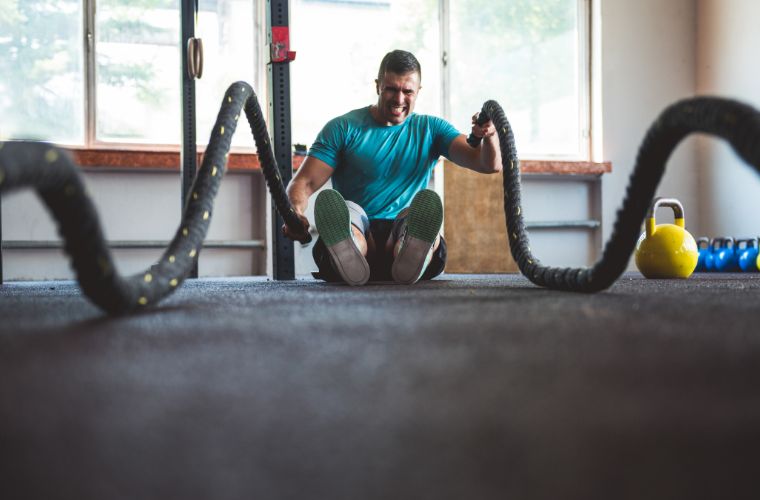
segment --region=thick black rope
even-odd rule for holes
[[[27,187],[34,188],[55,219],[73,268],[84,294],[97,305],[110,314],[121,314],[156,303],[174,291],[189,274],[200,251],[213,213],[213,202],[226,169],[231,138],[235,131],[241,110],[245,110],[256,144],[262,169],[277,209],[289,227],[301,227],[300,222],[288,199],[271,147],[265,121],[253,89],[246,82],[236,82],[226,92],[200,168],[193,183],[179,227],[160,260],[148,270],[126,278],[119,275],[105,240],[97,212],[85,189],[78,168],[65,151],[47,143],[19,141],[0,143],[0,192]]]
[[[483,106],[479,122],[491,117],[499,135],[503,169],[504,203],[508,236],[512,255],[522,273],[536,285],[567,291],[595,292],[608,288],[624,271],[635,246],[648,210],[663,174],[667,160],[680,141],[691,133],[707,133],[725,139],[742,159],[760,172],[760,113],[750,106],[733,100],[711,97],[699,97],[679,101],[665,109],[649,130],[640,147],[635,166],[630,177],[626,196],[618,213],[612,234],[605,247],[601,259],[590,268],[561,268],[544,266],[532,255],[524,225],[520,199],[520,168],[511,127],[501,107],[494,101],[487,101]]]
[[[0,192],[26,187],[34,187],[57,221],[79,282],[86,296],[108,313],[120,314],[157,302],[171,293],[187,277],[198,254],[210,222],[214,199],[226,167],[231,138],[235,130],[241,109],[244,109],[253,133],[264,175],[278,210],[287,224],[297,228],[300,222],[288,200],[271,147],[264,119],[253,89],[245,82],[237,82],[227,90],[200,169],[191,189],[191,193],[179,227],[172,241],[158,263],[145,272],[124,279],[117,273],[94,207],[86,193],[77,167],[63,150],[49,144],[36,142],[0,142]],[[622,207],[601,258],[592,268],[560,268],[543,266],[530,252],[520,201],[520,168],[511,127],[501,107],[493,100],[484,104],[481,118],[491,117],[498,131],[503,165],[504,203],[511,252],[521,271],[535,284],[559,290],[594,292],[607,288],[621,275],[635,246],[640,228],[664,171],[666,161],[679,142],[690,133],[709,133],[726,139],[740,157],[760,171],[760,113],[751,107],[733,100],[703,97],[681,101],[667,108],[649,130],[641,146]]]

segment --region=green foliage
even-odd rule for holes
[[[528,45],[534,45],[573,28],[576,21],[576,2],[565,0],[469,0],[465,2],[468,7],[461,12],[462,17],[459,24],[475,27],[486,38],[492,39],[498,37],[500,49],[509,51]]]
[[[83,0],[0,0],[0,69],[0,110],[4,117],[0,130],[0,136],[20,137],[77,142],[83,141],[84,123],[84,44],[82,28]],[[148,10],[162,8],[178,9],[178,0],[100,0],[98,4],[98,15],[108,13],[99,24],[98,42],[116,41],[124,43],[173,44],[172,31],[146,22]],[[150,105],[162,97],[149,88],[154,72],[149,62],[142,64],[127,63],[116,60],[102,60],[99,56],[97,70],[99,83],[119,87],[130,86],[136,89],[139,98]]]
[[[70,89],[76,85],[77,78],[81,82],[82,61],[81,50],[81,13],[78,0],[43,1],[39,0],[1,0],[0,11],[0,53],[5,54],[0,59],[0,72],[4,75],[0,86],[4,97],[0,104],[4,119],[2,134],[17,137],[47,138],[64,136],[63,140],[76,140],[70,135],[81,129],[83,110],[82,102],[70,94]]]
[[[453,86],[456,90],[453,96],[453,109],[464,115],[464,108],[474,113],[485,100],[490,98],[499,101],[508,113],[514,111],[529,112],[530,118],[529,139],[534,140],[539,137],[542,127],[539,111],[541,105],[567,97],[576,90],[577,61],[575,54],[577,15],[577,0],[451,0],[453,5],[452,20],[455,27],[452,31],[452,44]]]

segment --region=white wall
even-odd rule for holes
[[[83,176],[98,211],[106,238],[110,240],[170,240],[177,229],[180,218],[180,178],[178,173],[147,172],[88,172]],[[207,240],[240,240],[263,239],[263,212],[265,207],[262,176],[258,174],[232,174],[225,176],[218,193]],[[33,191],[21,191],[2,194],[2,237],[4,241],[23,240],[58,240],[56,224]],[[69,267],[69,261],[62,250],[28,250],[4,249],[3,254],[3,276],[5,280],[73,279],[73,274]],[[261,274],[265,272],[265,250],[204,249],[199,258],[199,276],[211,276]],[[164,249],[120,249],[113,252],[119,273],[129,275],[146,269],[160,257]]]
[[[602,159],[612,162],[612,173],[603,177],[603,241],[608,241],[617,212],[622,202],[640,143],[650,125],[665,107],[675,101],[695,94],[696,54],[696,0],[596,0],[594,7],[601,10],[601,74],[597,100],[600,105],[601,128],[594,131],[602,134]],[[679,146],[667,165],[666,171],[657,195],[677,198],[683,203],[686,213],[686,225],[692,232],[701,230],[696,161],[696,140],[690,137]],[[656,216],[664,222],[672,222],[672,214],[663,209]]]
[[[760,67],[758,63],[760,43],[760,3],[756,0],[697,0],[697,45],[698,62],[697,69],[697,89],[700,94],[719,95],[738,99],[760,108]],[[724,141],[710,138],[699,138],[699,166],[702,173],[699,186],[699,195],[701,203],[700,219],[704,222],[703,229],[706,235],[715,236],[729,235],[734,237],[755,236],[760,235],[760,224],[756,215],[760,212],[760,178],[757,173],[738,158]]]

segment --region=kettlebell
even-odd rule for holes
[[[733,237],[725,237],[720,239],[721,243],[719,248],[714,251],[714,264],[716,272],[733,272],[739,270],[735,241]]]
[[[645,230],[640,237],[637,243],[635,253],[635,263],[642,274],[648,278],[688,278],[694,270],[698,262],[699,254],[696,243],[693,237],[685,228],[684,212],[683,207],[678,200],[670,198],[656,198],[650,208],[645,225]],[[673,209],[675,218],[675,224],[656,224],[655,213],[659,206],[665,206]]]
[[[700,237],[696,240],[698,252],[698,258],[697,265],[694,272],[703,272],[708,271],[706,261],[711,252],[710,251],[710,242],[709,238],[705,237]],[[704,244],[704,247],[701,245]]]
[[[739,254],[738,261],[740,269],[744,272],[758,272],[757,262],[758,254],[758,238],[741,239],[737,243],[737,250]],[[746,245],[742,248],[742,243]]]
[[[715,266],[715,258],[718,251],[723,241],[723,238],[713,238],[710,242],[709,249],[709,253],[705,261],[707,272],[714,272],[717,270]]]

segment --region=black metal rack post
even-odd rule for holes
[[[4,284],[3,283],[3,268],[2,247],[2,207],[1,202],[2,204],[2,199],[0,195],[0,285]]]
[[[288,0],[267,0],[267,41],[270,51],[270,61],[268,65],[268,97],[269,115],[271,119],[270,133],[275,155],[283,182],[286,186],[293,176],[290,118],[290,91],[289,62],[295,58],[295,53],[289,50],[289,23]],[[283,219],[277,212],[272,201],[272,239],[273,279],[278,280],[295,280],[294,244],[281,233]]]
[[[197,164],[196,129],[195,102],[195,77],[190,74],[188,66],[188,42],[195,37],[195,19],[198,7],[198,0],[182,0],[180,5],[181,27],[180,49],[182,92],[182,137],[181,160],[181,209],[184,214],[185,205],[191,186],[196,174]],[[198,278],[198,266],[197,259],[190,276],[192,278]]]

